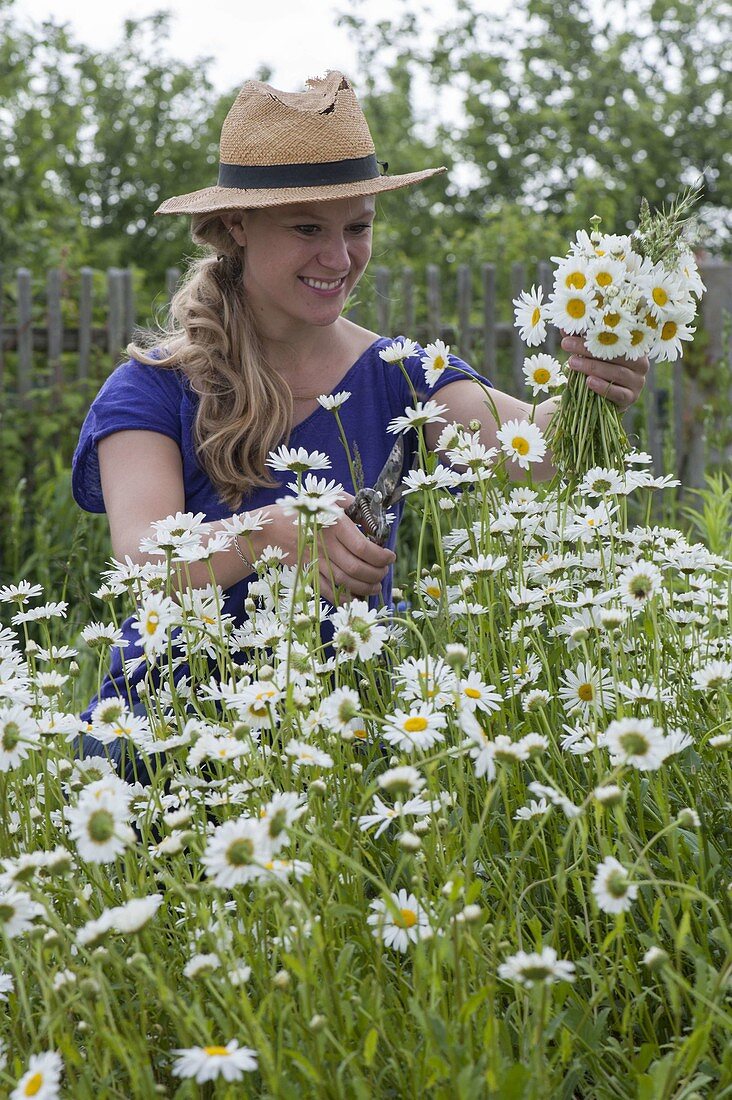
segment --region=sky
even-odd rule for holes
[[[173,0],[19,0],[15,9],[21,19],[38,23],[47,19],[70,24],[76,38],[95,48],[110,48],[120,39],[124,19],[141,17],[163,9],[173,10],[172,33],[166,48],[169,53],[187,62],[206,56],[212,58],[208,73],[215,87],[223,92],[239,85],[254,75],[261,64],[268,64],[274,71],[271,82],[285,90],[299,90],[307,77],[335,67],[344,71],[358,84],[356,50],[346,30],[336,26],[336,16],[340,10],[350,10],[372,22],[391,17],[402,8],[393,0],[275,0]],[[448,21],[455,10],[454,0],[428,0],[431,13],[421,16],[425,40],[433,39],[437,26]],[[475,10],[495,9],[504,0],[475,0]],[[411,0],[409,10],[421,10],[422,0]]]

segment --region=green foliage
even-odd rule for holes
[[[361,70],[379,74],[367,107],[371,118],[376,96],[383,107],[375,116],[377,148],[386,148],[391,131],[383,110],[405,115],[404,90],[429,84],[438,110],[443,89],[461,95],[463,120],[430,128],[439,157],[466,166],[467,185],[451,183],[449,209],[442,220],[448,241],[456,228],[482,225],[488,215],[500,218],[515,205],[532,220],[519,235],[527,258],[534,255],[532,233],[537,213],[564,238],[596,212],[619,233],[634,227],[641,195],[657,207],[703,174],[706,190],[700,216],[700,242],[709,249],[728,248],[729,208],[732,202],[732,182],[723,169],[723,152],[730,144],[730,122],[722,110],[728,91],[724,54],[729,38],[730,15],[713,2],[662,4],[647,0],[633,6],[575,0],[559,5],[548,0],[516,0],[508,17],[463,0],[432,44],[425,47],[414,32],[415,17],[402,5],[390,20],[373,25],[361,14],[341,17],[358,42]],[[410,217],[400,239],[406,251],[423,253]],[[417,97],[412,94],[413,121],[418,122]]]
[[[0,236],[3,242],[3,262],[10,266],[25,265],[44,270],[50,266],[91,264],[96,267],[143,265],[153,287],[161,287],[166,267],[177,265],[190,244],[186,219],[152,217],[153,210],[164,197],[208,185],[217,175],[219,131],[233,93],[218,96],[208,80],[205,59],[192,64],[180,63],[164,51],[171,16],[165,12],[125,24],[123,40],[111,51],[94,51],[74,40],[65,28],[50,21],[22,32],[16,25],[13,0],[0,6],[0,97],[4,107],[0,122]]]

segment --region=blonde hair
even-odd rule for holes
[[[287,384],[268,363],[242,286],[246,251],[236,244],[218,214],[193,215],[191,233],[194,242],[204,247],[206,255],[192,262],[181,285],[171,300],[168,324],[145,334],[141,344],[130,343],[126,352],[138,361],[164,369],[182,369],[199,399],[194,426],[194,442],[197,456],[222,501],[235,511],[241,508],[243,496],[255,488],[278,484],[264,465],[269,452],[290,435],[293,416],[292,394]]]

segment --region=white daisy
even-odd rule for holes
[[[663,581],[662,574],[656,565],[652,562],[641,559],[626,567],[618,576],[619,597],[623,606],[630,608],[641,608],[661,590]]]
[[[612,721],[598,742],[608,749],[613,764],[627,764],[641,771],[657,770],[666,758],[668,754],[663,730],[655,725],[651,718],[624,718]]]
[[[417,428],[429,423],[444,423],[445,419],[442,414],[448,411],[446,406],[430,399],[424,402],[418,402],[414,408],[409,407],[405,409],[405,414],[392,419],[387,426],[386,431],[393,434],[404,434],[412,428]]]
[[[500,429],[496,433],[504,451],[513,462],[517,462],[521,468],[527,469],[532,462],[540,461],[546,453],[546,445],[541,431],[537,425],[525,420],[513,419],[503,423]]]
[[[511,956],[498,967],[498,976],[507,981],[514,981],[529,989],[538,983],[549,984],[559,981],[567,981],[571,982],[575,980],[574,963],[558,959],[557,953],[552,947],[544,947],[540,953],[528,953],[521,951]]]
[[[548,316],[546,307],[543,303],[543,290],[532,285],[531,292],[522,291],[519,297],[513,300],[515,325],[518,329],[522,341],[531,347],[541,344],[546,337],[546,325]]]
[[[543,797],[538,801],[531,799],[527,805],[519,808],[513,816],[515,820],[529,820],[535,817],[545,815],[549,809],[549,805],[545,799]]]
[[[43,912],[42,906],[23,892],[12,888],[0,888],[0,933],[9,939],[15,938],[23,934],[33,927],[33,920]]]
[[[334,761],[332,756],[308,742],[295,740],[290,740],[285,748],[286,754],[292,758],[293,766],[298,770],[304,767],[316,767],[329,768],[333,767]]]
[[[425,346],[424,353],[421,357],[421,362],[427,385],[432,387],[450,365],[450,347],[439,339]]]
[[[275,853],[275,844],[265,823],[255,818],[240,817],[231,819],[216,827],[207,842],[206,848],[201,860],[208,876],[217,887],[230,888],[262,877],[261,865],[272,858]]]
[[[614,682],[609,673],[603,670],[594,669],[589,663],[581,662],[574,670],[568,669],[564,671],[558,693],[566,713],[578,713],[585,719],[598,710],[610,709],[614,701]]]
[[[317,397],[318,403],[325,409],[333,411],[338,409],[344,405],[347,400],[351,397],[351,391],[340,391],[336,393],[328,395],[321,395]]]
[[[695,690],[705,692],[710,694],[716,691],[722,691],[732,683],[732,661],[726,660],[711,660],[692,673],[692,682]],[[2,722],[2,717],[0,713],[0,726]]]
[[[494,686],[486,683],[477,671],[472,670],[460,680],[458,691],[460,705],[465,707],[472,712],[478,710],[488,713],[499,710],[503,702],[503,697],[495,690]]]
[[[28,756],[31,750],[38,748],[41,742],[41,737],[37,721],[32,717],[31,712],[21,705],[15,704],[0,708],[0,772],[7,772],[18,767]]]
[[[191,1078],[200,1084],[221,1077],[226,1081],[239,1081],[245,1072],[251,1072],[257,1070],[257,1053],[253,1049],[239,1046],[237,1040],[232,1040],[224,1046],[215,1045],[177,1049],[173,1053],[177,1056],[172,1068],[172,1075],[183,1078]]]
[[[598,325],[592,325],[587,331],[584,338],[587,351],[592,358],[603,360],[611,360],[629,356],[631,350],[630,335],[630,328],[625,326],[609,327],[602,323]]]
[[[430,916],[427,910],[421,906],[413,894],[407,894],[406,889],[400,889],[398,894],[390,894],[390,904],[382,898],[371,901],[370,908],[375,911],[367,917],[367,923],[373,927],[373,936],[382,938],[385,945],[401,952],[406,952],[410,943],[416,943],[421,939],[428,938],[431,933]]]
[[[419,350],[418,346],[412,339],[404,338],[393,341],[390,345],[379,351],[379,357],[384,361],[388,363],[398,363],[417,354]]]
[[[541,392],[548,392],[562,384],[565,380],[560,363],[554,358],[547,354],[537,354],[524,359],[523,370],[526,381],[534,396]]]
[[[597,309],[592,289],[588,286],[581,290],[575,288],[557,291],[551,295],[546,311],[548,316],[555,325],[568,333],[584,333],[597,314]]]
[[[690,318],[686,315],[685,317],[670,318],[659,324],[659,327],[655,333],[655,341],[651,351],[657,362],[675,361],[683,355],[682,341],[691,341],[696,330],[687,323]]]
[[[631,882],[628,873],[621,863],[613,857],[606,857],[597,867],[591,890],[598,906],[605,913],[616,914],[629,910],[638,893],[638,886]]]
[[[60,1055],[53,1051],[30,1056],[27,1071],[19,1081],[10,1096],[10,1100],[25,1100],[32,1096],[37,1100],[55,1100],[59,1097],[60,1081],[63,1070],[63,1062]]]
[[[275,470],[283,471],[285,470],[300,474],[314,470],[331,469],[331,462],[328,456],[319,451],[309,452],[303,447],[295,448],[289,448],[282,444],[276,451],[271,451],[265,464]]]
[[[166,647],[170,628],[181,623],[181,611],[179,605],[171,598],[159,593],[150,593],[144,597],[138,609],[137,617],[132,620],[132,626],[139,634],[146,657],[151,657],[161,653]]]
[[[130,843],[134,842],[135,835],[128,823],[131,789],[115,775],[93,782],[82,790],[76,806],[66,810],[69,835],[76,843],[80,858],[92,862],[111,862],[119,856]]]
[[[393,713],[385,715],[382,735],[387,742],[405,752],[411,753],[416,749],[423,751],[430,748],[439,741],[444,741],[445,714],[433,709],[431,705],[423,703],[412,707],[408,712],[397,708]]]

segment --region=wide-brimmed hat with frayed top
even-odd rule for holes
[[[330,71],[325,77],[308,80],[306,92],[286,93],[253,79],[245,83],[225,120],[221,131],[218,185],[166,199],[154,213],[158,214],[196,214],[370,195],[411,186],[446,171],[445,166],[402,175],[382,175],[368,125],[348,80],[339,71]]]

